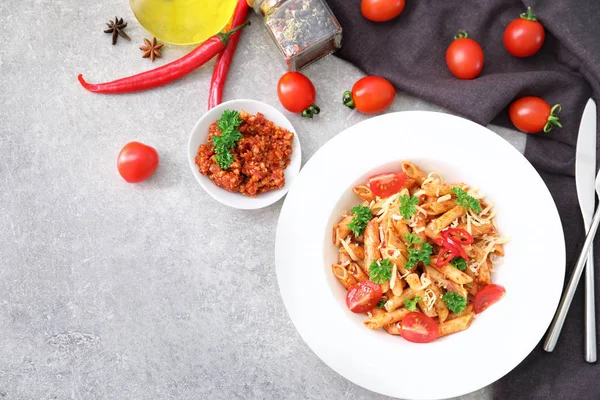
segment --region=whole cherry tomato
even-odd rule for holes
[[[509,108],[509,117],[516,128],[526,133],[537,133],[541,131],[548,132],[555,126],[562,127],[557,115],[561,109],[560,103],[551,107],[549,103],[539,97],[527,96],[514,101]]]
[[[488,284],[478,291],[475,296],[473,300],[473,310],[478,314],[486,310],[490,306],[494,304],[503,298],[506,294],[506,290],[503,286],[495,284]]]
[[[393,102],[396,92],[394,86],[387,80],[381,77],[375,76],[368,76],[358,80],[353,86],[351,91],[344,92],[343,97],[343,104],[352,109],[356,108],[359,111],[366,114],[373,114],[381,112],[388,108]]]
[[[124,180],[130,183],[136,183],[144,181],[154,174],[159,164],[159,157],[157,152],[154,148],[138,142],[130,142],[123,147],[118,156],[117,163],[117,167],[120,174]]]
[[[301,113],[302,116],[310,118],[320,113],[320,108],[314,104],[316,97],[316,91],[312,82],[304,74],[297,72],[288,72],[279,79],[277,89],[279,99],[284,108],[289,111],[295,113]]]
[[[404,316],[401,322],[402,329],[401,336],[408,341],[416,343],[427,343],[439,338],[439,328],[435,321],[430,317],[419,312],[410,312]]]
[[[375,308],[382,297],[382,290],[379,285],[368,280],[366,280],[350,288],[347,293],[346,300],[347,307],[354,313],[364,313]]]
[[[361,7],[361,11],[364,17],[375,22],[383,22],[391,20],[395,18],[401,14],[405,6],[405,0],[362,0]]]
[[[532,55],[539,51],[543,44],[545,37],[545,32],[544,28],[537,18],[532,12],[531,8],[528,8],[526,13],[521,14],[520,18],[514,20],[505,28],[503,39],[506,50],[512,55],[518,57],[527,57]]]
[[[369,178],[369,186],[371,190],[376,196],[383,197],[388,197],[398,192],[399,192],[407,178],[406,173],[402,172],[392,172],[376,175]]]
[[[467,32],[463,31],[459,31],[454,40],[448,48],[446,54],[446,63],[451,73],[458,78],[463,79],[472,79],[477,77],[480,73],[483,67],[484,61],[484,54],[480,45],[472,39],[468,38]]]

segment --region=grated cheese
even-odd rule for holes
[[[403,279],[404,279],[404,278],[412,273],[410,270],[407,270],[407,272],[399,278]]]
[[[428,215],[427,211],[425,210],[421,207],[417,205],[415,207],[417,211],[418,211],[426,216]]]
[[[397,267],[395,263],[394,262],[392,272],[392,276],[390,280],[390,284],[389,284],[391,289],[394,289],[396,283],[397,275]]]
[[[426,289],[424,293],[424,298],[422,299],[428,310],[430,310],[433,306],[437,298],[436,294],[434,293],[432,289]]]
[[[459,219],[457,218],[449,225],[453,228],[456,228],[459,224]]]
[[[420,189],[414,193],[415,198],[416,197],[419,197],[427,193],[426,192],[426,191],[422,189]]]
[[[417,229],[413,230],[413,233],[417,234],[418,233],[425,231],[425,227],[423,226],[419,228],[415,228]]]
[[[436,197],[439,197],[440,195],[440,190],[439,186],[436,190]]]
[[[396,214],[394,214],[390,217],[394,220],[399,221],[397,220],[402,220],[403,218],[403,216]]]
[[[420,278],[421,285],[418,287],[414,289],[418,290],[422,290],[426,288],[432,283],[430,279],[427,277],[426,273],[423,273]]]
[[[348,244],[350,240],[350,238],[346,238],[348,239],[342,240],[340,241],[342,245],[353,261],[359,261],[359,259]]]
[[[446,195],[439,197],[437,200],[438,203],[446,201],[451,200],[452,196],[450,194],[446,194]]]

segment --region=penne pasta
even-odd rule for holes
[[[384,325],[388,325],[396,323],[402,320],[402,319],[409,311],[405,308],[400,308],[391,312],[377,313],[363,322],[370,329],[375,329],[383,327]]]
[[[359,197],[363,200],[368,201],[368,202],[375,201],[376,197],[375,196],[372,192],[369,186],[363,185],[359,185],[361,186],[356,186],[353,188],[353,192]]]
[[[334,275],[340,282],[344,287],[347,290],[353,286],[357,284],[357,282],[355,278],[349,274],[347,270],[342,265],[332,264],[332,270]]]
[[[485,199],[479,190],[460,183],[445,182],[442,176],[434,170],[428,174],[409,161],[403,161],[400,166],[407,176],[402,185],[390,181],[393,188],[387,196],[376,195],[367,183],[356,185],[351,189],[359,198],[358,205],[369,209],[352,208],[357,215],[345,215],[333,227],[333,242],[338,248],[337,263],[332,265],[332,272],[338,281],[348,290],[357,285],[352,291],[352,311],[368,313],[364,323],[368,329],[383,328],[388,334],[401,335],[403,323],[406,329],[419,319],[419,315],[412,315],[410,320],[403,320],[408,313],[416,311],[431,319],[426,324],[427,334],[445,336],[468,329],[474,318],[473,299],[483,287],[491,283],[494,269],[499,267],[505,252],[504,245],[510,239],[498,235],[493,202]]]

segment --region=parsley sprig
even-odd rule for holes
[[[221,135],[212,137],[211,141],[215,147],[216,158],[215,158],[218,165],[222,170],[228,169],[234,160],[234,157],[230,150],[234,147],[238,140],[242,138],[242,135],[240,131],[236,129],[243,121],[239,116],[239,112],[232,110],[225,110],[217,123],[218,128],[221,132]]]
[[[412,299],[413,300],[407,299],[405,299],[404,304],[407,310],[413,312],[411,311],[416,311],[416,308],[417,302],[421,300],[421,296],[417,296]]]
[[[350,230],[354,233],[355,237],[360,236],[364,231],[368,223],[372,218],[372,213],[370,208],[366,206],[358,205],[352,208],[351,212],[354,216],[352,220],[348,226]]]
[[[450,262],[453,266],[462,271],[465,271],[467,266],[467,262],[464,258],[460,257],[454,257]]]
[[[455,195],[457,204],[461,206],[467,210],[471,209],[477,213],[481,212],[481,206],[478,200],[473,197],[469,195],[462,189],[454,186],[451,190]]]
[[[408,260],[403,267],[410,270],[414,269],[418,262],[422,262],[426,266],[430,264],[430,259],[432,252],[432,247],[429,243],[425,242],[415,235],[410,233],[406,233],[404,237],[408,245]],[[421,248],[420,249],[415,246],[421,244]]]
[[[376,307],[379,308],[383,308],[387,300],[385,297],[382,297],[378,303],[377,303]]]
[[[457,314],[461,313],[466,307],[467,302],[465,298],[456,292],[449,291],[444,296],[443,294],[442,299],[445,302],[447,307],[453,312]]]
[[[370,280],[375,283],[380,284],[390,280],[392,275],[392,262],[388,259],[384,259],[382,260],[376,260],[371,263],[369,270]]]
[[[410,197],[407,195],[403,195],[399,197],[400,203],[399,211],[402,216],[406,220],[410,219],[416,212],[416,205],[418,205],[419,199],[415,196]]]

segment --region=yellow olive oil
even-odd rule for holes
[[[204,41],[222,30],[231,19],[237,0],[130,0],[132,9],[136,17],[142,26],[154,36],[164,42],[181,45],[197,44]]]

